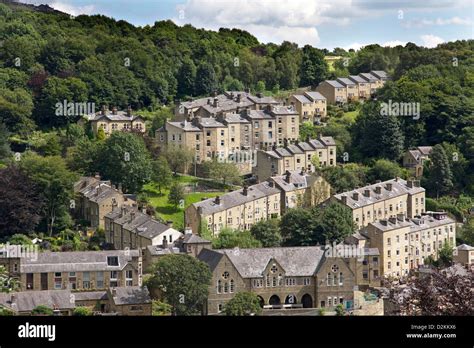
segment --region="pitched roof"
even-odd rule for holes
[[[293,144],[288,144],[286,148],[290,153],[295,154],[302,154],[304,153],[297,145]]]
[[[314,100],[312,101],[321,100],[326,100],[326,97],[325,97],[320,93],[316,91],[309,91],[304,93],[304,95],[310,99]]]
[[[376,77],[380,79],[385,80],[389,78],[388,74],[384,71],[380,70],[377,70],[369,72]]]
[[[328,83],[330,85],[335,88],[344,88],[344,86],[342,84],[335,80],[325,80],[324,82]]]
[[[106,300],[107,298],[107,293],[104,289],[104,291],[82,291],[74,292],[74,295],[75,301],[91,301],[96,300],[94,301],[101,300]]]
[[[308,104],[312,103],[311,100],[310,100],[303,95],[294,95],[292,96],[300,102],[304,104]]]
[[[208,264],[211,271],[212,272],[217,266],[222,257],[224,257],[224,254],[215,250],[204,248],[206,249],[202,249],[197,258],[201,261],[206,263]]]
[[[378,78],[373,75],[369,73],[360,73],[359,76],[363,78],[367,81],[372,82],[376,82],[374,81],[380,80]]]
[[[426,191],[424,188],[414,186],[409,188],[407,181],[399,178],[391,179],[383,182],[370,185],[360,188],[334,195],[337,200],[342,201],[342,196],[346,197],[347,201],[346,205],[352,208],[357,208],[375,203],[379,201],[407,194],[413,194]],[[369,190],[370,194],[370,197],[364,196],[365,190]],[[376,187],[380,187],[382,193],[378,194],[376,193]],[[358,192],[358,199],[354,200],[353,194]],[[392,184],[392,190],[387,189],[387,184]]]
[[[220,122],[219,122],[214,118],[210,117],[212,118],[201,118],[199,123],[200,123],[201,126],[205,128],[223,128],[226,126]]]
[[[61,310],[70,309],[75,309],[75,303],[71,299],[71,292],[68,290],[42,290],[40,291],[31,291],[15,292],[7,294],[8,293],[0,293],[0,305],[4,306],[17,312],[29,312],[39,305],[45,305],[51,308],[57,308]],[[13,302],[12,300],[12,296],[14,296]]]
[[[243,118],[241,114],[233,113],[227,113],[224,118],[224,122],[229,123],[247,123],[248,125],[249,121],[247,119]]]
[[[102,114],[102,112],[99,112],[85,116],[89,121],[97,121],[103,118],[104,118],[110,121],[134,121],[138,119],[142,119],[142,117],[137,115],[133,115],[129,116],[128,115],[127,111],[117,111],[115,115],[111,110],[107,110],[105,115]]]
[[[135,257],[140,256],[139,250],[106,250],[102,251],[91,251],[69,252],[42,252],[38,253],[36,258],[28,257],[21,258],[20,269],[21,273],[62,272],[91,271],[106,271],[121,270]],[[107,264],[108,256],[118,256],[118,266],[111,266]]]
[[[188,244],[207,244],[211,243],[210,241],[203,238],[193,233],[188,233],[184,235],[183,239],[183,243]]]
[[[355,82],[348,78],[337,78],[337,81],[343,85],[346,86],[355,86]]]
[[[149,292],[146,286],[141,287],[139,286],[127,286],[123,287],[117,287],[112,289],[116,292],[112,297],[115,305],[125,305],[144,304],[151,303],[151,300]]]
[[[185,131],[200,131],[202,130],[191,122],[185,121],[179,122],[175,122],[167,121],[165,127],[165,129],[167,125],[170,125],[181,129]]]
[[[334,138],[330,136],[320,136],[318,140],[324,145],[329,146],[335,146],[336,144]]]
[[[216,197],[192,204],[196,208],[202,208],[203,215],[207,215],[225,210],[261,198],[274,194],[280,193],[279,189],[270,186],[269,182],[264,182],[256,185],[249,186],[247,195],[243,194],[244,189],[241,189],[227,193],[219,197],[220,201],[220,205],[216,203]]]
[[[351,75],[350,74],[349,79],[359,84],[362,83],[367,83],[367,81],[361,77],[357,75]]]
[[[457,246],[457,250],[468,250],[466,251],[474,250],[474,247],[471,246],[466,244],[462,244],[462,245]]]
[[[319,246],[311,246],[309,247],[291,247],[269,248],[247,249],[224,249],[216,251],[227,256],[243,278],[261,278],[270,261],[275,260],[284,270],[286,276],[313,276],[324,257],[324,249]]]
[[[271,113],[274,115],[298,115],[298,113],[294,108],[293,106],[283,106],[280,105],[272,107]]]
[[[286,181],[286,174],[279,176],[275,176],[271,178],[281,189],[287,192],[290,192],[295,190],[299,190],[303,188],[308,188],[308,183],[307,178],[310,176],[306,174],[302,174],[298,171],[289,171],[290,175],[289,178],[289,182]]]

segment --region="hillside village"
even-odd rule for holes
[[[453,272],[471,281],[474,270],[474,213],[472,105],[452,100],[457,91],[466,90],[464,99],[472,98],[472,66],[463,67],[461,72],[438,68],[460,87],[436,95],[449,101],[449,136],[442,137],[434,124],[443,106],[425,111],[422,126],[410,124],[413,115],[381,115],[380,103],[403,101],[409,90],[421,94],[438,82],[430,73],[433,63],[422,55],[448,56],[454,51],[467,62],[474,62],[473,40],[445,44],[427,52],[422,47],[414,66],[365,64],[363,54],[342,51],[355,62],[348,69],[332,59],[337,67],[331,72],[324,57],[336,57],[336,53],[282,44],[274,57],[253,53],[266,48],[242,32],[211,34],[240,38],[232,43],[255,59],[273,59],[279,63],[279,82],[247,81],[239,74],[216,77],[219,70],[199,61],[197,72],[191,57],[183,57],[172,79],[162,66],[175,64],[166,47],[164,62],[148,61],[156,79],[140,85],[140,92],[123,88],[121,80],[102,81],[94,67],[107,68],[98,60],[63,66],[39,55],[30,57],[32,62],[41,62],[42,68],[9,66],[5,55],[0,55],[0,180],[0,275],[10,285],[0,291],[0,315],[118,316],[217,315],[404,315],[408,309],[392,295],[431,273]],[[308,82],[309,72],[299,69],[298,84],[282,85],[290,77],[280,60],[291,58],[295,50],[302,60],[323,66],[325,73]],[[94,101],[95,111],[74,117],[50,117],[57,100],[79,100],[75,92],[82,90],[84,99]],[[62,26],[73,20],[87,34],[96,19],[93,15],[71,20],[58,13],[29,13],[0,4],[0,13],[13,22],[16,16],[56,16]],[[28,114],[5,102],[11,93],[18,93],[18,103],[32,104]],[[132,87],[146,73],[126,70],[118,70]],[[111,18],[108,35],[152,29],[124,29]],[[152,30],[157,35],[182,30],[163,22]],[[378,55],[411,54],[407,48],[386,51],[379,46]],[[188,69],[196,82],[186,85]],[[166,46],[167,39],[156,36],[154,41]],[[357,52],[372,54],[370,47]],[[30,35],[40,35],[32,26]],[[427,80],[422,89],[414,86]],[[467,305],[458,311],[474,310]],[[130,40],[139,44],[138,34]]]

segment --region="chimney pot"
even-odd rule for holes
[[[244,196],[248,196],[248,186],[244,186],[243,189],[243,194]]]

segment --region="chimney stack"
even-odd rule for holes
[[[214,97],[213,106],[213,107],[217,108],[219,106],[219,102],[217,96],[215,99]]]
[[[130,222],[131,222],[135,219],[136,215],[135,211],[132,211],[130,214]]]
[[[248,187],[246,184],[243,188],[243,194],[244,196],[248,196]]]
[[[389,191],[392,191],[392,183],[387,183],[386,185],[386,189]]]
[[[112,113],[113,115],[117,115],[117,108],[114,106],[112,109]]]
[[[117,288],[112,288],[111,291],[113,297],[116,297],[117,294],[116,289]]]
[[[359,197],[359,193],[358,192],[354,192],[353,195],[353,199],[357,201]]]
[[[285,174],[285,181],[289,184],[291,181],[291,173],[287,170]]]
[[[375,191],[377,194],[381,194],[381,186],[377,186],[375,189]]]
[[[106,115],[106,111],[107,111],[106,105],[102,105],[101,110],[102,115]]]
[[[266,111],[269,113],[272,112],[272,105],[270,104],[269,103],[266,107]]]
[[[127,115],[128,117],[132,117],[132,109],[130,105],[127,107]]]
[[[414,181],[410,179],[411,180],[407,180],[407,185],[409,188],[413,188],[414,186]]]
[[[215,203],[216,205],[220,205],[221,201],[220,200],[220,196],[216,196],[215,199]]]
[[[240,103],[241,103],[242,99],[240,92],[237,96],[237,102]]]
[[[347,196],[346,195],[342,195],[341,198],[341,200],[343,204],[347,204]]]
[[[163,248],[167,248],[168,246],[168,242],[166,236],[163,236],[162,244]]]
[[[396,217],[390,217],[389,220],[392,224],[397,224],[397,220],[398,221]]]
[[[369,197],[370,197],[370,190],[369,189],[365,189],[364,192],[364,196]]]

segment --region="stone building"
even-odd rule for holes
[[[262,307],[267,309],[318,308],[325,308],[332,309],[337,305],[341,304],[348,309],[353,307],[353,295],[354,287],[357,283],[357,272],[352,268],[356,259],[351,260],[340,257],[326,257],[324,247],[315,246],[307,247],[268,248],[252,249],[229,249],[215,250],[203,249],[197,258],[208,264],[212,273],[212,277],[206,309],[207,314],[219,314],[223,309],[224,305],[238,293],[243,291],[252,292],[258,295]]]
[[[454,252],[453,258],[455,262],[457,262],[465,266],[472,266],[474,263],[474,247],[470,246],[466,244],[462,244],[462,245],[457,246]]]
[[[158,221],[149,215],[133,207],[128,207],[124,206],[120,208],[116,208],[104,217],[105,223],[105,232],[106,242],[114,248],[118,250],[125,249],[143,249],[150,245],[161,245],[165,243],[170,243],[182,236],[182,233],[173,228],[171,224],[164,224]]]
[[[276,106],[269,105],[265,108],[256,110],[247,109],[234,113],[224,113],[214,117],[193,116],[190,120],[186,119],[182,121],[167,121],[164,127],[160,128],[155,134],[157,145],[160,149],[167,146],[186,147],[194,153],[194,162],[198,164],[208,160],[217,159],[223,161],[230,161],[240,165],[242,174],[247,174],[251,172],[252,155],[251,151],[255,149],[265,149],[275,146],[281,146],[287,142],[297,141],[299,134],[299,121],[298,114],[292,107]]]
[[[425,189],[421,187],[419,180],[410,180],[406,181],[400,178],[397,178],[377,183],[338,194],[334,195],[331,199],[351,208],[353,219],[358,228],[362,228],[372,222],[383,219],[387,219],[391,217],[396,217],[400,214],[405,217],[412,218],[419,216],[425,212]]]
[[[423,174],[423,169],[426,162],[429,161],[429,157],[432,151],[432,146],[420,146],[413,149],[407,150],[403,156],[403,167],[408,168],[411,174],[417,178],[420,178]]]
[[[323,119],[327,117],[327,100],[321,93],[308,91],[300,95],[293,95],[288,98],[288,104],[294,106],[300,117],[300,122],[309,122],[314,123]]]
[[[89,226],[93,228],[104,228],[104,219],[105,215],[117,207],[122,206],[130,206],[136,203],[131,195],[124,195],[120,189],[116,189],[110,182],[101,180],[100,176],[96,175],[95,177],[81,177],[74,185],[74,194],[75,198],[74,211],[74,215],[77,219],[86,221]]]
[[[111,133],[115,131],[133,131],[143,133],[146,131],[145,120],[140,116],[134,115],[130,107],[125,111],[119,111],[114,107],[109,111],[104,105],[100,112],[84,116],[79,122],[80,124],[89,123],[91,126],[93,133],[97,135],[99,129],[103,129],[106,136],[110,136]]]
[[[12,270],[9,275],[19,279],[21,291],[48,290],[85,290],[106,289],[110,287],[127,286],[137,286],[142,284],[142,258],[139,250],[116,250],[114,251],[92,251],[70,252],[40,252],[30,256],[13,255],[5,254],[0,260],[0,264],[5,265],[7,269]]]
[[[222,94],[215,93],[211,96],[178,103],[175,110],[175,119],[181,121],[198,116],[204,118],[221,116],[228,113],[238,113],[245,109],[260,110],[265,108],[269,105],[279,105],[278,101],[271,97],[266,97],[259,93],[255,96],[250,94],[248,90],[246,91],[227,91]]]
[[[415,269],[424,264],[424,260],[429,256],[437,259],[439,251],[447,241],[454,246],[456,235],[456,223],[443,212],[425,212],[421,217],[408,219],[402,214],[387,219],[383,219],[370,223],[360,232],[366,236],[371,247],[377,248],[380,252],[382,275],[387,276],[399,277],[407,275],[410,271]]]
[[[310,139],[305,142],[297,142],[293,144],[288,144],[284,147],[278,147],[274,146],[271,150],[266,151],[258,150],[256,156],[256,165],[253,169],[253,173],[260,180],[265,180],[271,176],[282,175],[288,171],[296,171],[315,172],[314,158],[317,156],[320,166],[336,166],[336,144],[333,138],[328,136],[322,136],[317,139]]]

